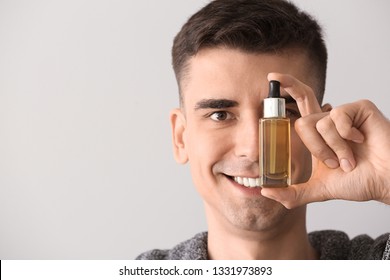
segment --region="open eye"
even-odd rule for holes
[[[209,116],[212,120],[217,121],[223,121],[233,119],[233,117],[231,113],[224,111],[216,111],[218,112],[214,112]]]

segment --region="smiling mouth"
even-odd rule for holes
[[[229,178],[233,180],[240,185],[245,186],[243,187],[251,188],[260,187],[260,178],[252,178],[246,177],[232,176],[228,176]]]

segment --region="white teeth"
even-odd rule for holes
[[[251,188],[255,187],[259,187],[260,185],[260,180],[259,178],[255,178],[239,177],[234,177],[234,181],[243,186]]]
[[[249,178],[249,183],[250,187],[256,187],[256,179],[254,178]]]

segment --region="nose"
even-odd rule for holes
[[[254,117],[249,120],[244,120],[240,121],[237,127],[235,135],[235,153],[237,157],[244,158],[249,160],[253,162],[259,162],[259,118]]]

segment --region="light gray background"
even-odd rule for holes
[[[154,248],[168,248],[206,229],[202,203],[193,187],[188,166],[177,165],[173,160],[168,116],[170,109],[178,105],[176,85],[170,63],[170,50],[173,38],[187,18],[208,1],[204,0],[183,1],[72,0],[60,1],[0,0],[0,259],[132,259],[143,251]],[[389,0],[366,1],[356,0],[329,1],[295,0],[297,4],[317,17],[324,27],[329,51],[329,65],[326,101],[336,105],[364,98],[372,99],[386,115],[390,116],[388,83],[390,75]],[[375,202],[361,203],[334,201],[309,205],[308,230],[337,229],[346,231],[351,237],[366,232],[374,237],[390,230],[390,207]]]

